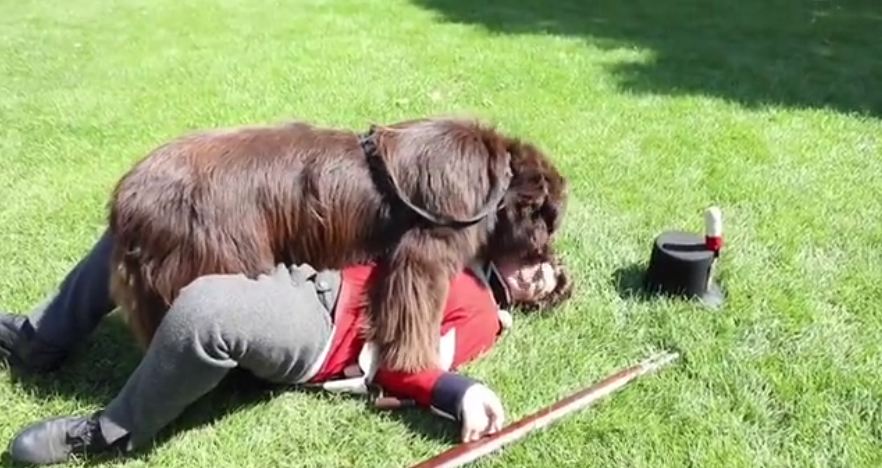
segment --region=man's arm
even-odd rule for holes
[[[501,403],[495,394],[480,382],[455,372],[458,367],[477,358],[492,347],[500,331],[499,315],[493,300],[468,302],[446,314],[442,325],[443,337],[442,342],[453,343],[452,359],[447,355],[449,368],[438,367],[417,373],[406,373],[380,368],[372,381],[390,395],[403,399],[411,399],[418,405],[429,408],[435,413],[463,423],[463,440],[473,440],[484,434],[494,432],[502,427],[504,416]],[[442,343],[442,360],[445,354]]]

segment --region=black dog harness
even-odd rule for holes
[[[391,188],[396,198],[421,218],[435,225],[445,227],[464,228],[477,223],[499,208],[508,189],[512,176],[510,166],[510,155],[507,155],[506,171],[504,176],[500,179],[495,179],[489,195],[480,211],[475,215],[462,219],[447,215],[429,212],[425,209],[415,205],[403,191],[400,186],[397,179],[378,150],[375,138],[376,126],[372,125],[367,133],[360,135],[359,141],[370,166],[377,170],[379,174]]]

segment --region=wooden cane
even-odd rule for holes
[[[432,458],[414,466],[414,468],[455,467],[461,466],[500,449],[504,446],[520,439],[532,432],[545,427],[571,413],[589,406],[600,399],[621,389],[641,376],[651,373],[669,364],[680,357],[678,352],[663,352],[649,357],[634,366],[619,371],[590,387],[578,391],[563,399],[504,428],[496,433],[473,442],[460,444]]]

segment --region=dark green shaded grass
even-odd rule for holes
[[[638,2],[634,7],[568,2],[542,8],[498,1],[467,8],[454,1],[169,2],[101,2],[81,0],[65,5],[23,1],[0,5],[0,307],[24,312],[52,289],[103,228],[107,193],[131,163],[164,140],[193,129],[302,118],[322,124],[364,129],[371,123],[450,113],[480,116],[547,149],[571,180],[573,197],[560,246],[578,281],[576,299],[550,316],[517,317],[515,329],[486,359],[465,369],[498,390],[513,421],[664,346],[685,352],[679,364],[482,462],[487,465],[670,466],[879,466],[882,437],[880,310],[882,267],[882,155],[880,149],[879,93],[871,86],[879,71],[880,41],[870,39],[881,16],[872,2],[819,3],[815,11],[799,2],[748,2],[741,8],[706,8],[697,2]],[[454,443],[457,428],[422,412],[378,413],[358,398],[266,389],[234,380],[193,407],[151,450],[107,465],[194,466],[406,466]],[[21,382],[0,373],[0,440],[9,440],[23,425],[47,416],[94,411],[113,397],[139,358],[121,327],[112,319],[59,375]],[[645,265],[653,237],[664,229],[702,230],[702,209],[719,203],[726,217],[727,243],[720,274],[730,296],[726,309],[716,314],[679,301],[646,300],[628,293]],[[823,38],[841,59],[814,54],[813,43]]]

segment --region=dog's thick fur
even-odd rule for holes
[[[171,303],[183,287],[202,274],[241,273],[252,278],[281,262],[288,264],[308,263],[321,270],[376,259],[382,267],[369,299],[367,337],[378,343],[384,363],[393,370],[414,371],[434,365],[438,346],[437,331],[450,277],[476,257],[487,259],[526,252],[539,255],[547,249],[563,215],[566,199],[565,180],[540,150],[472,121],[453,119],[421,119],[373,129],[370,140],[412,204],[435,213],[465,218],[479,211],[495,183],[511,179],[501,205],[477,223],[464,227],[445,227],[430,223],[400,203],[369,159],[356,133],[299,123],[201,132],[179,138],[152,151],[119,181],[110,204],[110,228],[114,238],[112,295],[127,313],[136,336],[145,347]]]

